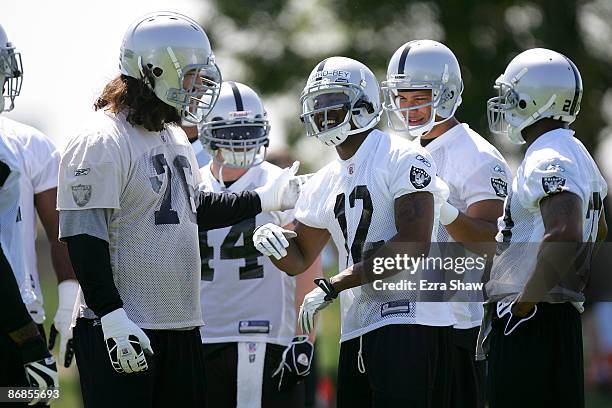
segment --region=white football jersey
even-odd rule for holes
[[[17,225],[22,232],[23,259],[25,271],[29,278],[36,298],[26,305],[34,321],[39,324],[44,321],[43,297],[39,280],[35,243],[37,234],[36,223],[36,215],[34,203],[34,195],[57,187],[60,156],[55,146],[47,136],[34,128],[4,117],[0,117],[0,132],[6,139],[6,144],[17,159],[20,173],[20,199],[17,220]]]
[[[255,249],[252,238],[256,226],[271,223],[282,226],[293,223],[293,211],[260,213],[255,217],[241,222],[231,227],[200,232],[200,252],[202,261],[201,274],[201,301],[204,324],[201,328],[202,342],[207,343],[260,341],[282,345],[288,345],[295,333],[296,322],[295,301],[296,279],[276,268],[269,258],[262,255]],[[277,177],[282,170],[267,162],[251,168],[225,191],[211,173],[210,166],[201,168],[202,184],[207,191],[220,192],[224,191],[235,192],[247,191],[265,185],[270,178]]]
[[[20,164],[18,159],[8,146],[7,139],[0,132],[0,160],[9,167],[11,172],[0,188],[0,241],[4,253],[12,269],[19,287],[22,299],[26,305],[34,304],[36,297],[32,285],[30,275],[26,273],[25,262],[23,248],[23,234],[18,221],[19,217],[20,187]]]
[[[510,170],[503,157],[495,147],[473,130],[466,124],[458,124],[430,142],[424,147],[431,153],[437,168],[438,176],[444,180],[449,188],[449,195],[448,202],[460,211],[465,212],[470,205],[483,200],[504,200],[507,195],[507,186],[512,179]],[[453,308],[457,321],[455,328],[466,329],[479,326],[483,316],[482,302],[453,302]],[[464,277],[466,282],[480,282],[484,269],[476,268],[465,273],[470,275]],[[455,242],[444,226],[439,224],[437,242]],[[452,254],[456,256],[461,254]]]
[[[436,236],[440,207],[446,198],[447,187],[436,175],[435,164],[427,151],[416,143],[373,129],[353,157],[344,161],[338,158],[317,172],[307,183],[296,205],[296,219],[307,226],[328,230],[339,252],[339,271],[361,260],[362,248],[370,244],[389,241],[396,233],[394,203],[402,195],[423,191],[431,192],[435,198],[435,214],[432,238]],[[433,326],[448,326],[456,323],[450,305],[442,302],[420,303],[419,291],[376,291],[371,283],[344,291],[340,293],[342,326],[341,341],[349,340],[386,325],[395,324],[417,324]]]
[[[177,126],[169,126],[161,132],[150,132],[143,128],[133,126],[127,122],[124,115],[101,111],[96,113],[90,128],[69,142],[61,160],[58,194],[58,205],[60,211],[74,211],[99,208],[112,210],[108,225],[110,259],[115,283],[129,318],[143,329],[175,329],[202,325],[199,295],[200,265],[196,217],[195,190],[200,181],[200,177],[195,156],[184,132]]]
[[[539,206],[540,200],[552,194],[565,191],[578,195],[582,199],[583,229],[583,242],[595,241],[603,200],[607,194],[607,185],[594,161],[585,147],[574,135],[574,131],[566,129],[556,129],[542,135],[529,147],[513,181],[511,190],[505,202],[504,216],[498,220],[497,251],[493,264],[490,280],[487,284],[487,292],[493,300],[502,298],[507,295],[520,293],[536,266],[538,245],[543,240],[544,228]],[[581,301],[584,297],[579,293],[556,286],[551,292],[548,300],[559,301]]]

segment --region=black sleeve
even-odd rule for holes
[[[261,202],[259,196],[253,191],[247,191],[239,193],[223,193],[201,192],[200,199],[200,204],[197,210],[197,221],[198,225],[201,230],[208,230],[226,227],[255,216],[261,212]]]
[[[84,234],[64,238],[67,244],[72,265],[83,292],[84,297],[88,307],[99,317],[101,317],[123,306],[123,304],[113,280],[108,243],[99,238]]]
[[[23,302],[18,285],[12,270],[0,245],[0,304],[2,311],[0,314],[0,327],[3,333],[7,334],[16,330],[32,322],[32,320]]]
[[[10,169],[7,164],[1,161],[0,162],[0,187],[2,187],[10,174]]]

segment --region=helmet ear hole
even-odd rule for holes
[[[163,73],[163,69],[159,67],[154,67],[152,71],[155,76],[159,78]]]
[[[521,109],[525,109],[527,106],[527,102],[523,99],[521,99],[518,103],[519,108]]]

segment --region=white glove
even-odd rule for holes
[[[314,328],[314,318],[317,313],[331,304],[333,300],[325,300],[327,293],[319,287],[317,287],[310,292],[305,296],[299,312],[298,321],[302,332],[309,335]]]
[[[274,256],[278,260],[286,256],[287,254],[286,248],[290,246],[287,239],[295,238],[298,234],[293,231],[285,229],[275,224],[267,223],[257,228],[253,234],[253,240],[255,248],[264,255],[268,257]]]
[[[440,212],[440,223],[445,226],[451,224],[456,220],[459,215],[459,210],[446,201],[442,205]]]
[[[299,196],[299,192],[290,194],[289,185],[291,180],[295,175],[299,167],[299,161],[295,161],[290,168],[285,168],[278,177],[265,185],[254,190],[260,197],[262,212],[285,210],[293,207]]]
[[[70,367],[74,353],[72,345],[72,329],[71,324],[74,305],[78,296],[79,285],[76,280],[70,279],[58,283],[58,291],[59,297],[58,308],[52,325],[50,330],[49,341],[49,351],[54,348],[56,338],[59,333],[60,339],[60,348],[58,361],[66,367]]]
[[[118,373],[130,373],[144,371],[149,369],[144,352],[152,356],[153,352],[150,344],[150,340],[140,328],[128,318],[123,308],[119,308],[105,315],[101,319],[101,323],[105,341],[112,366]]]

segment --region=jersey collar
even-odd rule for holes
[[[466,131],[470,128],[467,124],[463,123],[459,123],[454,126],[441,135],[435,138],[434,140],[427,144],[424,148],[430,152],[432,152],[445,145],[450,143],[460,132]],[[416,141],[419,145],[421,145],[419,137]]]
[[[541,135],[531,144],[527,150],[525,155],[532,151],[544,146],[549,145],[554,145],[556,143],[556,139],[574,136],[574,130],[570,129],[561,128],[557,128]]]
[[[340,166],[344,168],[352,164],[361,162],[370,154],[372,154],[374,149],[375,145],[380,138],[383,133],[377,129],[373,129],[367,136],[353,156],[344,161],[338,157],[336,159]]]
[[[238,192],[245,191],[249,184],[252,177],[251,176],[255,170],[259,166],[253,166],[248,169],[246,173],[242,175],[239,179],[233,182],[225,191],[234,192]],[[203,167],[202,177],[209,179],[210,184],[214,186],[213,192],[220,192],[224,191],[221,186],[220,182],[215,178],[211,171],[212,161]]]

